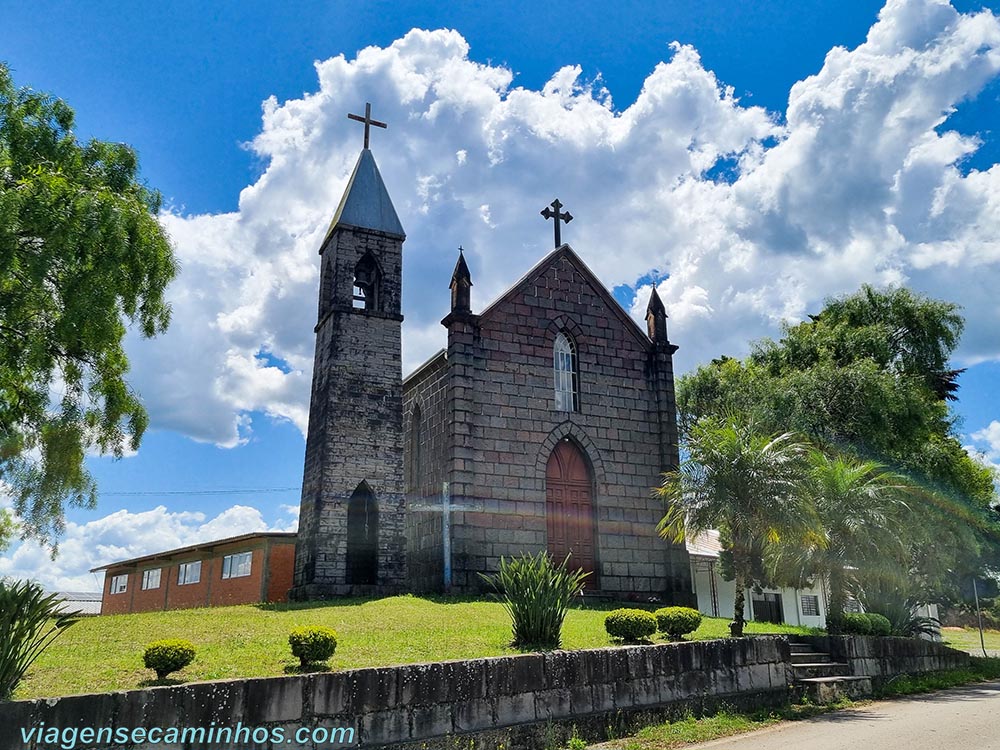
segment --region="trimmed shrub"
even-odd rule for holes
[[[46,593],[40,585],[33,582],[12,580],[0,578],[0,701],[10,700],[14,691],[33,662],[64,629],[76,622],[76,618],[64,613],[65,604],[59,597]]]
[[[892,634],[893,628],[891,621],[883,615],[872,612],[864,613],[845,613],[842,621],[841,632],[846,635],[883,636],[888,636]]]
[[[647,611],[638,609],[622,608],[610,612],[605,619],[605,628],[611,637],[633,642],[647,638],[655,633],[657,629],[657,619],[653,614]]]
[[[163,680],[171,673],[175,672],[189,665],[195,659],[195,647],[189,641],[177,639],[168,639],[154,642],[148,645],[143,654],[144,666],[155,671],[158,679]]]
[[[867,613],[844,613],[841,622],[840,629],[843,634],[848,635],[857,635],[866,636],[872,634],[872,623]]]
[[[695,631],[701,625],[702,615],[698,610],[686,607],[666,607],[658,610],[654,613],[659,631],[667,634],[671,640],[682,640],[684,635]]]
[[[306,667],[308,664],[322,662],[328,659],[334,654],[337,644],[337,634],[333,629],[322,626],[305,626],[293,629],[290,633],[288,639],[293,655],[299,659],[302,667]]]
[[[893,627],[891,621],[886,617],[877,613],[865,613],[869,620],[871,635],[884,637],[892,635]]]
[[[585,580],[590,574],[580,569],[573,571],[568,569],[570,555],[560,564],[556,565],[545,551],[534,556],[522,555],[516,558],[501,558],[498,572],[492,576],[480,575],[496,592],[495,596],[512,620],[512,645],[521,648],[558,648],[561,643],[561,629],[570,604],[581,593]]]

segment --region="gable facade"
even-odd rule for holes
[[[443,322],[448,330],[448,348],[404,381],[405,463],[409,501],[407,536],[410,587],[420,590],[479,591],[483,584],[479,574],[496,571],[500,558],[546,551],[593,572],[587,590],[615,597],[692,604],[689,557],[683,547],[670,545],[655,533],[663,508],[651,493],[662,473],[678,463],[671,346],[664,335],[658,343],[634,323],[569,246],[563,245],[542,261],[498,301],[477,316],[459,306]]]

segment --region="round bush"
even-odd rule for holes
[[[605,627],[610,636],[628,641],[636,641],[647,638],[656,632],[657,626],[657,621],[654,615],[644,610],[623,608],[612,611],[605,617]]]
[[[872,625],[871,621],[866,613],[844,613],[840,630],[845,634],[852,635],[860,635],[864,636],[872,634]]]
[[[155,671],[158,679],[163,680],[166,676],[183,668],[191,663],[195,657],[195,648],[189,641],[177,639],[168,639],[154,642],[148,645],[143,654],[144,666]]]
[[[289,635],[288,640],[291,647],[292,654],[299,659],[302,667],[312,663],[324,661],[334,654],[337,644],[337,634],[333,629],[321,626],[307,626],[293,629]]]
[[[890,636],[892,633],[892,622],[886,617],[877,613],[867,613],[866,615],[869,621],[870,629],[870,634],[876,636]]]
[[[686,607],[668,607],[657,610],[655,614],[658,630],[666,634],[673,640],[681,640],[683,636],[696,630],[701,625],[702,615],[698,610]]]

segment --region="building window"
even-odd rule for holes
[[[236,554],[228,555],[223,558],[222,577],[224,579],[243,577],[249,576],[251,572],[252,552],[245,552]]]
[[[556,409],[562,411],[577,411],[579,407],[578,388],[578,368],[576,348],[572,342],[564,333],[560,332],[555,339],[554,350],[554,367],[555,399]]]
[[[178,585],[195,584],[200,582],[201,565],[201,561],[195,561],[197,562],[183,563],[178,566]]]
[[[784,623],[782,600],[781,594],[770,592],[763,592],[759,594],[753,593],[752,602],[753,619],[759,622],[767,622],[777,624]]]
[[[355,269],[352,298],[353,308],[361,310],[377,310],[381,274],[377,263],[371,254],[367,254],[360,260]]]
[[[118,594],[126,592],[127,588],[128,574],[114,576],[111,580],[110,589],[110,594]]]
[[[409,480],[409,491],[415,494],[420,492],[422,488],[423,466],[423,444],[422,413],[419,404],[414,404],[411,419],[409,462],[410,475]]]
[[[143,572],[141,586],[142,590],[158,589],[160,586],[161,574],[161,570],[160,568],[144,570]]]
[[[377,501],[367,482],[362,481],[355,490],[348,503],[347,518],[346,578],[349,585],[372,585],[378,583],[378,525],[379,517]]]
[[[819,616],[819,598],[815,595],[801,595],[801,607],[803,616]]]

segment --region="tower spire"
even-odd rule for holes
[[[459,250],[459,257],[456,263],[450,283],[451,295],[451,313],[471,313],[471,289],[472,283],[470,271],[464,257],[464,250],[460,245]]]
[[[649,338],[656,343],[667,343],[668,341],[666,322],[667,316],[665,308],[654,284],[651,291],[647,307],[646,314],[647,327]]]

